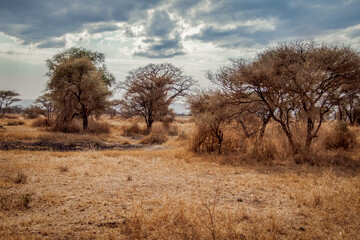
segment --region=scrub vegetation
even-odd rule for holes
[[[171,64],[154,64],[132,71],[124,83],[118,85],[103,63],[103,54],[83,49],[71,49],[60,53],[47,61],[50,79],[46,93],[38,98],[34,105],[19,114],[12,112],[9,103],[0,120],[0,239],[357,239],[360,235],[360,138],[359,53],[346,47],[329,46],[306,42],[285,43],[267,50],[252,60],[236,60],[207,76],[215,85],[212,89],[194,91],[195,81]],[[178,97],[186,98],[190,112],[190,116],[177,116],[170,108],[170,103]],[[113,88],[124,92],[123,99],[109,100]]]

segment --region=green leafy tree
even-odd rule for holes
[[[96,112],[105,111],[108,104],[107,100],[111,93],[110,88],[114,82],[114,78],[106,69],[104,62],[104,54],[95,52],[81,48],[73,48],[57,54],[51,59],[46,60],[49,70],[47,74],[50,78],[47,86],[57,114],[57,122],[60,124],[69,124],[74,118],[78,117],[82,119],[83,125],[83,130],[86,131],[88,127],[88,119],[90,114]]]

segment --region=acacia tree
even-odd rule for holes
[[[198,139],[196,148],[201,148],[200,144],[201,145],[206,142],[208,143],[207,150],[211,151],[215,144],[215,148],[220,155],[222,151],[222,145],[224,138],[224,131],[226,127],[231,121],[233,116],[233,112],[226,103],[223,95],[218,91],[213,92],[209,91],[210,92],[203,92],[189,96],[187,100],[190,106],[190,110],[193,117],[195,118],[197,127],[203,131],[208,132],[203,136],[198,136],[202,139]],[[216,142],[213,142],[213,139],[216,139]],[[208,139],[208,133],[210,136]]]
[[[88,127],[88,117],[92,112],[100,110],[105,110],[107,103],[107,99],[111,94],[100,72],[96,68],[89,58],[70,58],[62,61],[62,63],[57,66],[52,75],[51,81],[48,84],[48,89],[50,90],[52,98],[58,111],[59,117],[61,121],[66,123],[71,121],[78,116],[82,119],[84,132]]]
[[[105,59],[105,55],[101,53],[88,50],[84,48],[71,48],[53,56],[51,59],[47,59],[46,62],[48,69],[47,75],[50,79],[48,83],[48,89],[52,100],[54,104],[55,111],[57,116],[57,123],[67,125],[76,117],[82,118],[83,124],[83,130],[87,130],[88,126],[88,118],[91,113],[104,111],[107,104],[107,99],[111,94],[110,88],[115,81],[114,77],[107,69],[104,63]]]
[[[45,118],[45,122],[46,126],[50,126],[51,119],[53,119],[54,104],[53,104],[50,93],[46,93],[40,96],[35,100],[35,104],[37,105],[37,113],[43,115]]]
[[[6,112],[6,111],[9,107],[9,106],[15,102],[16,102],[21,100],[17,98],[20,94],[12,90],[0,90],[0,113],[1,111],[4,116]]]
[[[324,119],[324,115],[332,108],[341,88],[359,76],[359,54],[346,47],[339,47],[319,46],[313,43],[299,42],[294,43],[285,44],[269,49],[262,53],[253,61],[234,61],[231,69],[230,76],[217,78],[218,83],[223,86],[223,90],[231,94],[241,102],[248,102],[249,98],[253,101],[260,102],[268,111],[272,119],[278,123],[286,136],[294,154],[299,150],[293,139],[292,122],[299,120],[305,122],[306,126],[306,136],[304,144],[304,148],[309,148],[314,137],[316,137]]]
[[[137,116],[144,118],[148,130],[150,130],[153,123],[160,115],[164,115],[164,113],[169,113],[169,105],[177,98],[184,96],[189,92],[191,87],[195,84],[195,81],[189,76],[184,75],[181,69],[176,67],[171,64],[166,63],[164,64],[150,64],[130,72],[126,79],[126,81],[121,84],[121,87],[126,90],[123,101],[122,109],[124,115],[128,117]]]

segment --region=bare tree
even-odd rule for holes
[[[324,116],[333,106],[338,93],[348,82],[358,78],[359,74],[359,54],[346,47],[332,47],[323,45],[319,46],[313,43],[301,42],[295,42],[295,43],[283,44],[267,50],[259,55],[254,61],[234,61],[231,69],[226,76],[215,79],[225,92],[234,96],[239,103],[247,103],[250,101],[260,102],[268,111],[272,119],[278,123],[287,137],[294,154],[299,150],[293,139],[292,122],[300,120],[306,123],[306,135],[304,147],[309,148],[314,137],[316,137],[324,119]]]
[[[51,120],[52,119],[53,119],[54,106],[53,102],[51,98],[51,94],[49,93],[45,93],[37,98],[35,101],[35,103],[38,107],[38,114],[44,115],[45,119],[46,126],[50,126]]]
[[[186,95],[195,82],[191,77],[183,74],[182,70],[170,64],[166,63],[164,64],[150,64],[144,67],[141,67],[133,71],[129,72],[125,82],[120,85],[126,90],[123,102],[123,114],[128,117],[137,116],[144,118],[148,130],[150,130],[153,123],[159,116],[169,112],[169,106],[175,99]]]
[[[4,116],[6,112],[10,105],[16,102],[21,100],[17,98],[20,94],[14,91],[10,90],[0,90],[0,113],[1,111]]]

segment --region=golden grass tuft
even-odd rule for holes
[[[146,144],[161,144],[165,143],[168,139],[167,133],[168,133],[166,129],[160,124],[154,124],[151,129],[150,134],[144,137],[141,141],[141,143]]]

